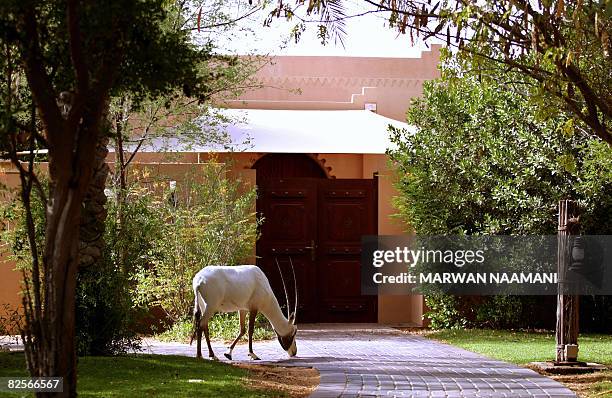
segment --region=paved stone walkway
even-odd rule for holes
[[[350,397],[575,397],[574,393],[557,382],[538,374],[534,371],[472,353],[462,349],[432,341],[418,336],[404,334],[393,329],[370,325],[303,325],[298,333],[298,356],[290,360],[276,341],[254,343],[254,352],[262,359],[262,363],[270,362],[284,365],[313,366],[320,371],[320,387],[310,396],[317,398]],[[152,353],[195,356],[195,347],[177,343],[163,343],[148,341],[145,350]],[[246,345],[242,344],[234,348],[234,360],[248,361]],[[222,358],[226,348],[216,343],[213,348],[217,356]]]

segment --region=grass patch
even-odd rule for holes
[[[553,332],[538,332],[516,331],[476,329],[463,330],[444,330],[436,331],[426,334],[426,337],[449,343],[490,357],[518,364],[523,364],[535,361],[544,361],[554,359],[555,347],[555,337]],[[600,363],[612,366],[612,335],[585,334],[579,336],[579,359],[583,361]]]
[[[219,313],[214,316],[209,323],[209,327],[211,338],[215,340],[231,341],[237,336],[239,329],[239,320],[236,312],[230,313]],[[174,324],[164,332],[155,335],[154,338],[161,341],[184,342],[189,342],[192,332],[193,322],[190,318],[189,320],[181,321]],[[268,320],[262,314],[258,314],[256,318],[253,340],[268,340],[274,338],[275,334]],[[248,328],[248,315],[246,324]]]
[[[493,358],[522,365],[537,361],[546,361],[554,359],[555,347],[555,336],[553,332],[534,332],[478,329],[464,330],[443,330],[424,333],[425,337],[441,341]],[[554,376],[550,377],[561,382],[576,392],[581,397],[612,397],[612,370],[583,375]],[[612,369],[612,335],[585,334],[579,336],[579,360],[604,364]]]
[[[79,357],[78,394],[83,397],[126,397],[131,396],[165,398],[194,397],[283,397],[288,395],[279,391],[271,390],[258,390],[248,385],[248,370],[239,368],[223,363],[178,356],[152,355],[135,355],[131,356],[107,357]],[[27,376],[23,353],[0,353],[0,377],[15,376]],[[16,397],[14,393],[0,392],[0,397]],[[195,379],[199,382],[188,382]]]

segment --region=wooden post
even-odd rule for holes
[[[568,287],[566,277],[571,260],[571,249],[569,236],[579,234],[579,222],[578,207],[576,201],[566,200],[560,200],[559,205],[558,238],[558,277],[560,290],[557,297],[556,347],[556,362],[561,363],[576,362],[577,358],[579,311],[579,296],[565,294],[564,288]]]

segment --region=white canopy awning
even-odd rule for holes
[[[388,130],[389,125],[414,131],[414,127],[366,110],[271,110],[249,109],[226,109],[221,112],[231,120],[235,120],[224,127],[231,142],[230,146],[239,151],[273,153],[345,153],[384,154],[392,145],[389,138],[390,134]],[[231,150],[221,145],[193,145],[186,146],[178,141],[164,140],[164,142],[155,142],[144,145],[141,151],[148,152],[174,151],[185,152],[227,152]]]

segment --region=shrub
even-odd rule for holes
[[[612,148],[600,140],[589,138],[584,126],[560,112],[551,118],[541,114],[519,86],[518,90],[510,83],[512,75],[491,66],[491,76],[470,74],[471,65],[458,65],[449,54],[442,68],[442,78],[425,83],[423,97],[415,100],[406,114],[408,122],[416,127],[416,132],[393,129],[391,139],[396,147],[388,152],[398,171],[397,187],[399,194],[394,200],[400,218],[420,235],[457,235],[499,234],[504,235],[556,234],[557,230],[557,207],[559,199],[570,198],[578,201],[583,211],[580,219],[583,232],[587,234],[610,234],[612,229]],[[428,314],[434,327],[454,327],[464,321],[477,325],[500,327],[534,326],[542,316],[529,317],[530,309],[539,301],[530,297],[516,297],[484,298],[477,313],[461,307],[461,300],[435,297],[425,299],[431,305]],[[594,300],[585,310],[594,312],[582,317],[597,325],[605,323],[607,306]],[[554,306],[549,305],[550,311],[554,313]]]
[[[476,326],[492,328],[496,329],[501,328],[508,328],[517,327],[521,320],[522,309],[523,303],[520,297],[516,296],[490,296],[481,305],[476,308]]]
[[[105,236],[106,246],[100,262],[80,272],[77,300],[77,328],[79,354],[116,354],[136,348],[140,342],[136,334],[140,322],[151,308],[161,308],[166,316],[161,321],[173,326],[160,337],[184,340],[191,330],[191,308],[193,304],[192,279],[197,271],[209,264],[234,263],[248,254],[254,246],[256,231],[256,221],[253,209],[255,190],[250,190],[243,194],[241,181],[226,178],[227,166],[208,163],[200,174],[192,169],[176,189],[169,189],[168,182],[157,176],[151,177],[146,170],[140,174],[133,173],[134,181],[126,191],[109,197]]]
[[[455,296],[439,294],[432,294],[425,297],[425,301],[428,311],[423,315],[430,320],[430,327],[433,329],[450,329],[463,328],[468,325],[467,319],[457,310],[457,299]]]
[[[129,285],[123,273],[117,269],[115,264],[109,262],[105,259],[79,272],[77,281],[76,312],[76,325],[77,351],[78,355],[112,355],[124,353],[140,348],[140,339],[136,333],[135,324],[138,312],[134,307],[129,292]]]
[[[134,299],[134,284],[131,279],[136,268],[152,263],[154,257],[159,255],[155,250],[155,242],[161,238],[160,227],[164,220],[159,220],[158,215],[150,210],[151,197],[144,194],[145,190],[134,188],[128,193],[128,199],[121,206],[121,223],[118,216],[119,206],[115,197],[110,197],[107,203],[108,215],[105,222],[104,248],[101,258],[93,265],[79,270],[76,297],[76,321],[77,347],[79,355],[109,355],[123,353],[140,347],[140,340],[137,335],[137,324],[147,309],[137,304]]]
[[[159,238],[155,241],[150,264],[139,264],[135,270],[136,296],[139,303],[151,306],[159,306],[165,313],[171,324],[190,320],[194,301],[192,285],[192,279],[197,272],[206,266],[216,264],[233,265],[238,263],[254,253],[258,222],[254,207],[256,192],[254,188],[246,190],[241,180],[226,178],[227,166],[212,163],[205,166],[200,174],[191,173],[173,190],[166,187],[154,186],[157,194],[150,204],[150,209],[163,221]]]
[[[220,313],[213,316],[209,323],[210,338],[227,341],[233,340],[236,337],[239,330],[239,322],[237,313],[233,312],[231,313]],[[192,320],[184,320],[175,323],[165,331],[155,336],[158,340],[165,341],[189,342],[193,328]],[[273,338],[275,335],[273,329],[268,321],[263,315],[259,313],[256,318],[255,327],[253,337],[254,340],[265,340]],[[248,330],[248,315],[246,325]]]

